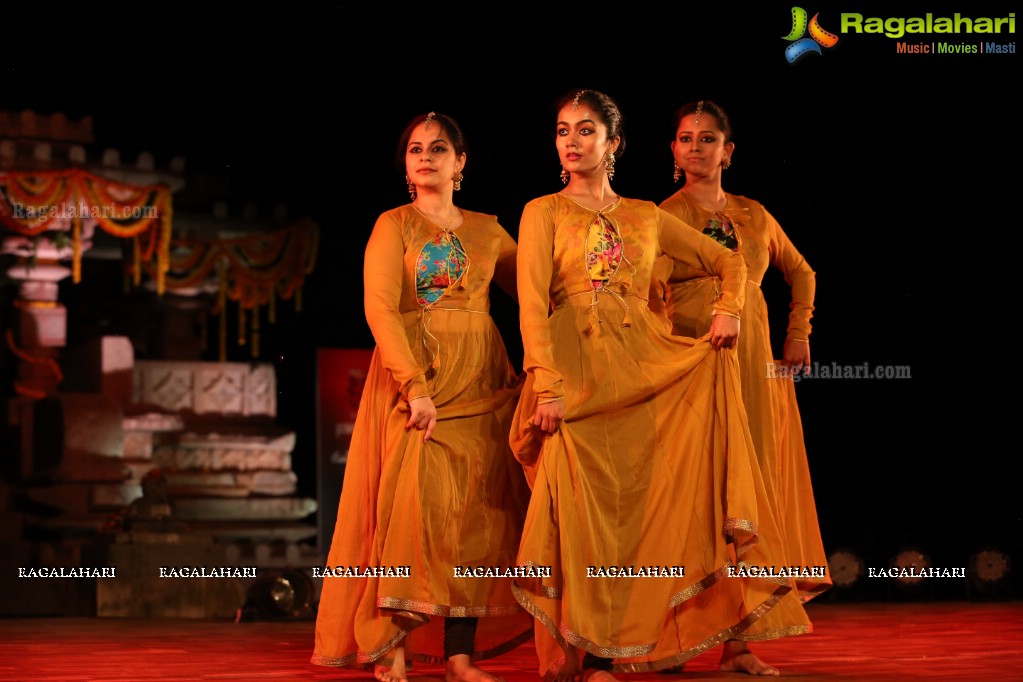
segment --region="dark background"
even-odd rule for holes
[[[284,303],[276,329],[265,330],[263,358],[278,366],[279,420],[299,434],[294,465],[306,494],[315,494],[315,348],[372,346],[361,308],[362,252],[376,215],[409,199],[393,158],[398,135],[410,117],[435,109],[459,120],[470,144],[460,206],[495,214],[514,236],[523,203],[561,188],[553,135],[553,101],[579,87],[604,90],[618,101],[625,116],[626,151],[618,164],[613,188],[625,196],[661,201],[673,192],[670,114],[686,100],[713,99],[730,111],[737,147],[724,189],[764,202],[818,273],[817,305],[811,347],[814,360],[824,364],[910,365],[912,380],[812,380],[797,386],[825,546],[851,548],[877,567],[906,545],[921,548],[940,566],[964,566],[974,550],[993,544],[1021,559],[1016,390],[1019,385],[1016,294],[1018,277],[1020,64],[1018,54],[899,55],[893,38],[841,33],[838,45],[791,65],[784,58],[791,4],[717,3],[712,9],[633,3],[609,11],[591,3],[483,7],[456,14],[434,3],[395,8],[283,7],[214,13],[168,7],[166,16],[138,12],[112,19],[96,8],[57,16],[9,17],[0,46],[0,109],[94,117],[98,149],[115,146],[128,161],[147,149],[164,168],[172,156],[186,156],[189,171],[229,177],[232,210],[247,201],[288,204],[293,215],[311,215],[322,228],[320,259],[306,286],[303,313]],[[874,16],[1007,16],[1011,3],[856,3],[831,1],[803,7],[837,34],[842,11]],[[787,289],[774,269],[764,282],[779,352],[787,313]],[[515,363],[522,359],[516,312],[508,300],[495,297],[495,314]],[[90,262],[74,299],[120,295],[90,283]],[[947,36],[947,42],[1016,41],[1015,33],[991,36]]]

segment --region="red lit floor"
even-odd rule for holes
[[[310,666],[314,623],[307,621],[245,623],[175,620],[57,618],[53,619],[0,619],[0,680],[79,682],[173,680],[226,680],[286,682],[304,680],[370,680],[369,674]],[[807,607],[817,629],[812,635],[754,644],[754,649],[763,659],[781,668],[784,676],[807,682],[935,680],[984,681],[1023,680],[1023,602],[981,603],[952,602],[919,604],[865,603],[848,604],[812,603]],[[621,675],[621,680],[660,682],[672,680],[744,680],[750,676],[716,671],[718,649],[690,661],[682,675],[645,674]],[[484,667],[511,682],[538,680],[534,650],[530,644],[484,663]],[[410,676],[410,682],[443,682],[443,669],[419,666]]]

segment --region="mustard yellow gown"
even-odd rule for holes
[[[746,275],[742,257],[699,235],[694,229],[648,202],[625,199],[597,213],[558,193],[533,200],[524,209],[519,232],[518,287],[526,380],[510,440],[533,485],[519,552],[519,564],[551,568],[551,578],[515,579],[517,600],[538,619],[537,644],[541,675],[549,675],[564,665],[562,643],[614,660],[614,671],[634,672],[672,667],[747,629],[773,609],[783,606],[790,622],[808,622],[789,579],[728,577],[729,567],[780,565],[770,546],[757,540],[777,533],[755,457],[742,405],[738,364],[734,350],[714,351],[708,340],[674,337],[647,303],[654,261],[663,254],[722,277],[718,310],[737,315],[742,308]],[[545,436],[530,422],[538,403],[564,399],[565,418],[556,434]],[[587,577],[617,567],[666,567],[667,577]],[[671,567],[683,567],[684,575],[671,575]]]
[[[351,443],[327,567],[385,567],[383,577],[325,577],[317,617],[313,664],[360,668],[372,663],[390,664],[394,646],[406,635],[406,659],[442,664],[443,617],[479,617],[474,658],[486,658],[503,652],[530,638],[533,623],[511,594],[511,578],[455,577],[455,567],[513,567],[529,493],[522,470],[509,449],[507,437],[520,388],[488,308],[491,279],[514,294],[516,244],[492,216],[463,210],[464,223],[448,234],[408,205],[380,215],[369,241],[365,261],[365,311],[376,344]],[[430,441],[424,444],[422,431],[406,430],[410,398],[429,395],[438,409],[438,422]],[[391,567],[407,567],[407,577],[385,575]]]
[[[786,565],[828,566],[818,523],[794,382],[777,371],[771,348],[767,306],[760,287],[769,265],[779,268],[792,290],[787,338],[806,341],[810,336],[815,290],[815,273],[770,213],[759,202],[740,196],[728,194],[726,208],[719,213],[701,206],[687,192],[680,190],[661,204],[661,208],[741,254],[747,266],[746,296],[742,311],[738,356],[743,397],[755,449],[774,512],[780,526],[782,551]],[[709,329],[718,279],[705,269],[662,259],[656,266],[655,288],[666,289],[666,310],[676,335],[700,336]],[[802,600],[807,601],[832,586],[829,575],[802,577],[795,581]]]

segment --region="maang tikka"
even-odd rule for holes
[[[701,124],[701,120],[703,111],[704,100],[699,100],[695,112],[695,125],[698,126]]]

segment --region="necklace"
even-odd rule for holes
[[[460,213],[456,207],[454,214],[448,217],[447,221],[441,226],[441,230],[446,233],[451,231],[449,227],[453,221]],[[419,208],[414,204],[410,204],[416,211],[428,221],[436,225],[438,223]]]
[[[591,208],[583,204],[571,196],[562,192],[561,194],[579,206],[587,210],[602,214],[615,208],[621,200],[620,196],[616,197],[613,201],[598,209]]]

